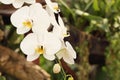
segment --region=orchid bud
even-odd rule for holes
[[[69,79],[67,80],[73,80],[75,79],[71,76],[67,78]]]
[[[61,68],[59,64],[58,63],[54,65],[53,68],[53,72],[55,73],[59,73],[61,70]]]

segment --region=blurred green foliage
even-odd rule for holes
[[[7,79],[3,76],[0,76],[0,80],[5,80]]]
[[[120,71],[120,12],[120,0],[58,0],[58,1],[60,4],[62,12],[64,16],[67,20],[66,22],[71,26],[73,26],[79,29],[80,30],[84,31],[89,34],[90,34],[94,31],[96,31],[100,34],[102,35],[105,34],[103,37],[97,36],[98,38],[107,40],[110,44],[107,48],[105,53],[106,55],[106,67],[105,65],[102,69],[103,72],[106,72],[106,77],[99,79],[100,80],[120,80],[120,75],[119,77]],[[81,51],[80,54],[85,54],[84,50],[82,53]],[[80,46],[79,51],[83,50]],[[102,75],[104,73],[101,73],[101,77]],[[97,77],[96,80],[98,80]],[[79,65],[82,66],[84,65]],[[84,55],[83,57],[85,57]],[[82,77],[81,75],[80,77]],[[100,78],[99,76],[98,78]]]

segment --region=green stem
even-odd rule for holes
[[[85,8],[84,11],[88,10],[88,8],[92,5],[93,1],[94,0],[91,0]]]
[[[64,78],[64,80],[66,80],[67,75],[66,74],[62,66],[62,64],[58,57],[55,55],[56,59],[59,64],[61,68],[61,73],[63,74]]]

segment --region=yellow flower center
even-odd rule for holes
[[[70,34],[69,32],[65,32],[67,33],[63,34],[63,37],[67,37],[71,35]]]
[[[53,8],[54,10],[59,11],[59,7],[58,6],[54,6]]]
[[[44,53],[44,49],[43,46],[39,46],[41,47],[37,47],[35,50],[35,52],[39,54],[43,54]]]
[[[23,22],[23,26],[30,28],[32,28],[33,23],[31,22],[33,21],[27,20]]]

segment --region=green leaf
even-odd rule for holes
[[[95,11],[99,11],[100,10],[98,4],[98,0],[94,0],[93,3],[93,7]]]

